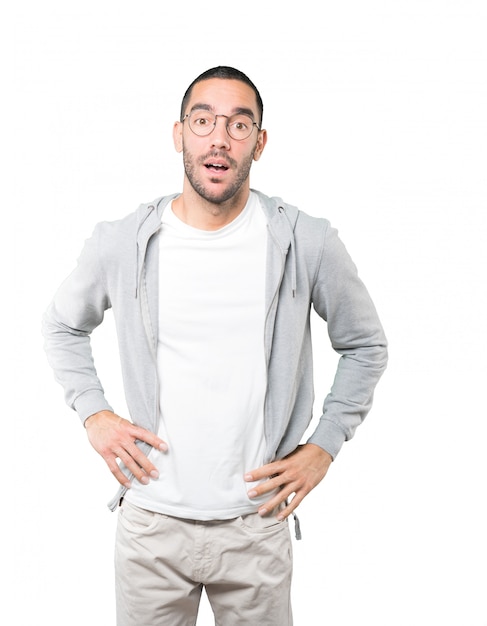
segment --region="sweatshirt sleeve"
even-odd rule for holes
[[[366,288],[358,275],[356,267],[340,239],[336,230],[328,225],[325,234],[325,242],[312,293],[313,305],[318,314],[326,321],[332,347],[340,356],[333,385],[324,402],[322,415],[314,432],[307,442],[316,444],[328,451],[334,459],[344,442],[351,438],[368,413],[372,405],[374,390],[387,365],[387,341],[374,305]]]
[[[76,411],[83,422],[91,415],[102,410],[113,410],[105,398],[103,388],[97,374],[92,354],[90,337],[91,333],[103,320],[105,311],[111,306],[108,294],[103,280],[98,253],[99,227],[97,227],[92,237],[86,242],[75,269],[60,286],[43,317],[42,324],[45,350],[56,379],[64,389],[66,403]]]

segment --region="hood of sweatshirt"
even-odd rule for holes
[[[269,197],[258,191],[252,190],[257,196],[267,219],[270,235],[280,252],[283,263],[289,254],[289,262],[291,266],[291,286],[294,298],[296,294],[296,261],[294,231],[300,210],[295,207],[286,203],[279,197]],[[138,288],[140,281],[148,244],[151,238],[161,227],[163,213],[166,208],[179,194],[176,193],[158,198],[151,202],[140,205],[137,211],[137,227],[135,247],[136,258],[135,297],[138,297]]]

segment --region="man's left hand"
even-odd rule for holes
[[[294,497],[288,503],[286,507],[279,511],[277,519],[282,520],[286,519],[296,508],[309,493],[325,476],[333,460],[330,454],[315,444],[305,444],[300,446],[293,452],[283,459],[265,465],[246,474],[244,478],[248,482],[252,482],[267,479],[261,484],[251,489],[248,493],[249,498],[255,498],[278,488],[279,492],[270,500],[261,506],[258,511],[260,515],[264,516],[283,503],[294,493]]]

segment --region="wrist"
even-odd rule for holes
[[[108,417],[108,416],[112,417],[115,413],[112,411],[107,410],[103,410],[92,414],[87,417],[84,422],[84,427],[87,428],[95,423],[99,418],[103,418],[104,416]]]

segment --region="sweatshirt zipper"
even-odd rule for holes
[[[274,244],[277,248],[279,250],[281,263],[281,271],[277,285],[269,306],[266,312],[265,323],[264,343],[265,353],[266,377],[266,381],[268,381],[269,369],[269,365],[272,343],[272,337],[267,343],[266,340],[269,334],[267,330],[268,323],[271,313],[276,306],[275,304],[277,299],[284,275],[285,265],[285,255],[280,245],[269,224],[268,225],[268,232]],[[268,434],[267,421],[265,411],[267,396],[267,389],[264,404],[264,435],[267,443],[268,439]],[[271,462],[268,449],[266,451],[266,462]],[[272,325],[272,329],[273,331],[274,323]]]

